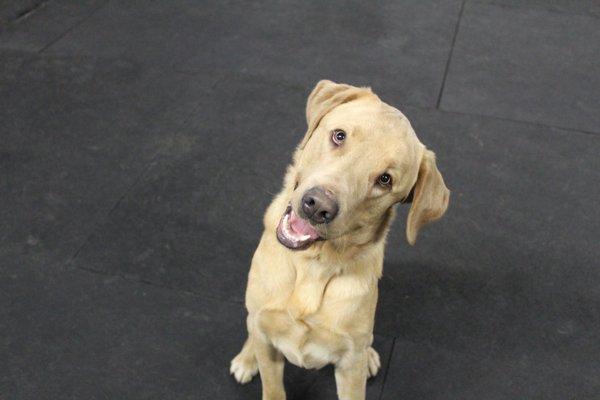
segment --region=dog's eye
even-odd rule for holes
[[[389,174],[385,173],[379,176],[377,182],[382,186],[387,186],[391,185],[392,181],[392,177]]]
[[[333,142],[338,146],[342,144],[346,137],[346,132],[340,129],[336,129],[332,131],[332,135],[331,137]]]

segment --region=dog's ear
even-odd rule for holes
[[[311,93],[308,98],[306,110],[306,116],[308,128],[306,133],[302,141],[299,146],[299,149],[303,149],[321,120],[325,115],[336,107],[342,104],[359,98],[365,95],[372,94],[370,88],[360,88],[345,84],[339,84],[329,80],[320,80]]]
[[[436,165],[435,155],[432,151],[425,149],[421,161],[416,183],[412,191],[412,204],[408,216],[406,230],[407,239],[410,245],[414,245],[419,231],[423,225],[441,218],[445,212],[448,206],[450,192],[444,182],[443,178]]]

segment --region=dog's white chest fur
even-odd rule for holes
[[[323,367],[328,364],[337,362],[339,357],[336,357],[326,343],[320,343],[312,338],[310,334],[310,328],[307,328],[307,332],[300,337],[295,338],[291,338],[284,335],[272,338],[273,345],[285,356],[288,361],[297,366],[312,369],[318,369]]]
[[[327,308],[322,305],[323,295],[327,281],[315,280],[296,286],[283,309],[260,312],[258,318],[261,331],[267,336],[269,341],[294,365],[305,368],[320,368],[328,364],[337,362],[339,358],[339,347],[343,344],[343,340],[336,340],[336,335],[328,325]],[[331,346],[332,341],[339,344]]]
[[[305,271],[296,275],[296,279],[288,299],[282,309],[274,309],[258,312],[258,327],[272,344],[292,363],[300,367],[317,369],[329,364],[335,364],[352,346],[358,334],[351,340],[346,330],[351,326],[365,333],[365,346],[370,344],[372,327],[370,323],[365,324],[357,321],[367,311],[372,314],[370,298],[377,291],[371,286],[377,283],[374,279],[370,285],[354,276],[309,273]]]

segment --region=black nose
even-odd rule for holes
[[[339,207],[337,202],[333,196],[320,187],[314,187],[305,192],[302,198],[302,210],[306,217],[315,223],[321,224],[331,222],[337,215]]]

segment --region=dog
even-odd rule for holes
[[[334,364],[337,393],[340,399],[365,399],[367,378],[376,374],[380,367],[380,357],[372,347],[374,318],[378,294],[378,280],[382,274],[385,241],[398,204],[411,203],[406,225],[407,241],[413,245],[422,226],[441,217],[448,207],[450,193],[436,164],[435,154],[420,142],[407,118],[397,109],[385,103],[370,89],[321,80],[309,95],[306,108],[307,132],[297,148],[285,175],[283,188],[269,206],[264,216],[264,231],[251,263],[246,292],[247,323],[248,337],[241,351],[231,362],[230,372],[239,383],[245,384],[260,371],[263,400],[285,399],[283,376],[285,359],[300,367],[317,369],[329,364]]]

